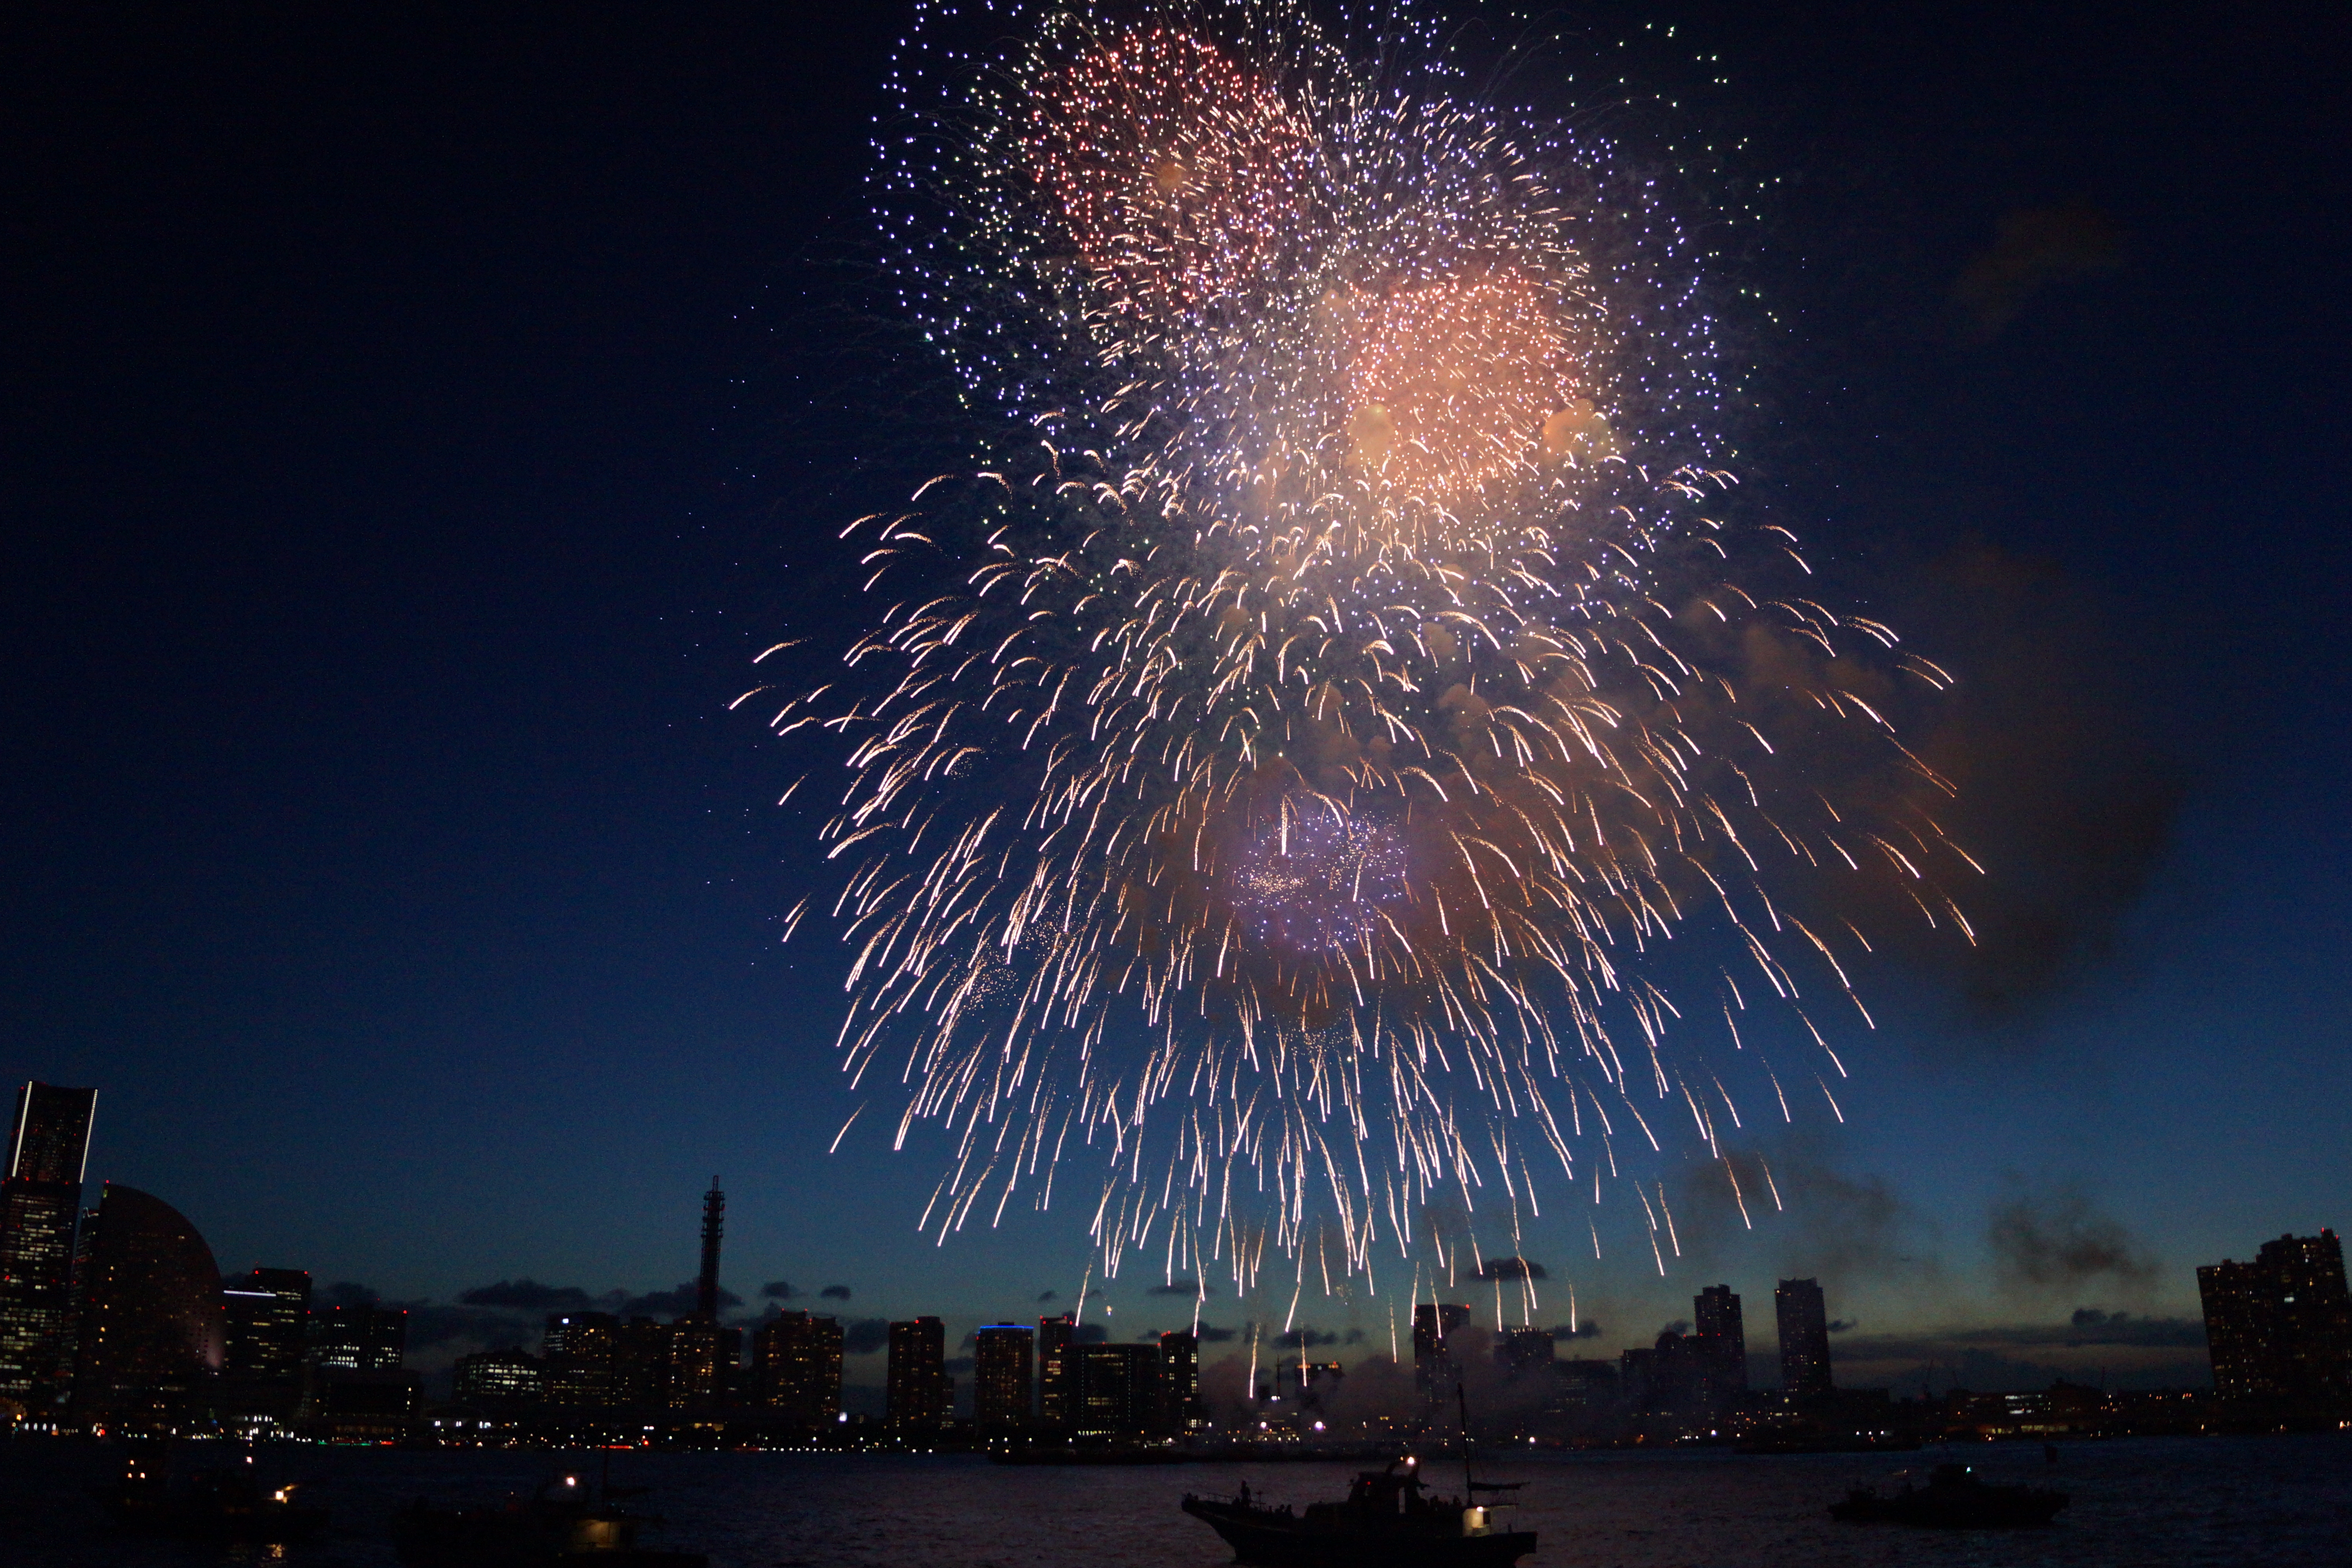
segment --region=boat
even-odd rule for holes
[[[328,1510],[298,1500],[298,1483],[265,1488],[247,1467],[226,1467],[174,1473],[168,1465],[146,1454],[134,1454],[102,1500],[116,1520],[133,1528],[206,1542],[275,1545],[301,1541],[320,1532],[328,1521]]]
[[[709,1568],[704,1553],[641,1545],[640,1531],[665,1522],[657,1516],[633,1512],[617,1505],[614,1499],[635,1495],[634,1489],[600,1486],[593,1500],[578,1477],[567,1475],[542,1487],[533,1497],[472,1508],[441,1509],[420,1498],[394,1515],[391,1535],[397,1556],[409,1568],[537,1568],[542,1564],[593,1564],[595,1568]]]
[[[1235,1563],[1257,1568],[1507,1568],[1537,1547],[1534,1531],[1499,1528],[1493,1515],[1508,1502],[1478,1503],[1478,1496],[1514,1492],[1521,1483],[1468,1483],[1467,1500],[1428,1496],[1416,1458],[1394,1460],[1383,1470],[1360,1472],[1344,1501],[1309,1504],[1303,1513],[1252,1499],[1245,1482],[1234,1500],[1185,1496],[1182,1510],[1207,1523],[1235,1551]]]
[[[1990,1484],[1979,1479],[1969,1465],[1948,1463],[1936,1466],[1926,1486],[1915,1488],[1906,1479],[1900,1490],[1882,1497],[1874,1487],[1853,1487],[1845,1500],[1830,1505],[1831,1515],[1841,1521],[1860,1523],[1886,1522],[1944,1529],[2011,1528],[2046,1526],[2070,1503],[2069,1494],[2045,1489]]]

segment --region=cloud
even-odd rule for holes
[[[2130,1287],[2145,1286],[2157,1276],[2158,1265],[2141,1251],[2122,1223],[2096,1210],[2086,1194],[2069,1184],[2039,1194],[2019,1189],[1992,1205],[1988,1224],[1988,1239],[2001,1286],[2013,1291],[2067,1288],[2106,1277]]]
[[[856,1320],[843,1325],[843,1349],[845,1355],[869,1354],[886,1348],[888,1342],[889,1322],[885,1318]]]
[[[1839,1319],[1831,1321],[1825,1326],[1827,1331],[1832,1333],[1843,1333],[1851,1331],[1858,1326],[1858,1321]]]
[[[1967,336],[1989,342],[2014,321],[2035,296],[2054,284],[2116,270],[2122,265],[2122,232],[2110,216],[2085,202],[2062,205],[2012,210],[1997,219],[1995,241],[1964,268],[1954,286],[1954,297],[1967,318]]]
[[[2070,1345],[2125,1345],[2156,1347],[2203,1348],[2208,1342],[2201,1320],[2135,1317],[2127,1312],[2110,1312],[2083,1307],[2073,1313],[2068,1326],[2071,1331],[2064,1342]]]
[[[1485,1281],[1514,1281],[1527,1279],[1541,1280],[1549,1278],[1547,1270],[1538,1263],[1515,1257],[1486,1258],[1475,1278]]]
[[[1038,1303],[1050,1303],[1058,1300],[1058,1291],[1049,1289],[1040,1293],[1036,1300]]]
[[[1177,1278],[1161,1284],[1152,1285],[1145,1293],[1150,1296],[1199,1298],[1218,1294],[1213,1286],[1204,1287],[1194,1279]]]
[[[1197,1337],[1203,1342],[1222,1342],[1233,1341],[1237,1337],[1238,1331],[1203,1323],[1197,1329]]]
[[[1564,1325],[1556,1325],[1549,1331],[1557,1339],[1598,1338],[1602,1332],[1602,1326],[1599,1321],[1589,1319],[1582,1319],[1575,1326]]]
[[[459,1305],[530,1312],[547,1312],[593,1310],[599,1302],[582,1288],[548,1286],[526,1277],[467,1289],[456,1298]]]
[[[685,1316],[696,1310],[698,1304],[698,1287],[695,1281],[685,1281],[671,1289],[623,1298],[614,1309],[619,1315],[671,1318]],[[717,1294],[721,1310],[741,1307],[741,1299],[722,1289]]]
[[[1278,1342],[1284,1345],[1300,1348],[1310,1348],[1339,1344],[1340,1340],[1337,1332],[1326,1332],[1305,1326],[1299,1326],[1280,1335]]]
[[[801,1293],[794,1290],[787,1280],[770,1281],[762,1286],[760,1293],[762,1299],[780,1301],[796,1299]]]
[[[823,1299],[846,1301],[852,1299],[852,1289],[845,1285],[834,1284],[824,1287],[819,1293]]]

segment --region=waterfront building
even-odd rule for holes
[[[376,1373],[399,1371],[404,1363],[407,1310],[376,1303],[344,1303],[311,1311],[309,1328],[309,1361],[311,1367],[331,1371]]]
[[[1199,1357],[1197,1335],[1190,1331],[1171,1331],[1160,1335],[1161,1363],[1162,1429],[1175,1434],[1199,1430],[1204,1420],[1199,1395]]]
[[[549,1315],[542,1346],[546,1402],[565,1406],[598,1406],[613,1403],[613,1372],[619,1321],[614,1315],[600,1311]]]
[[[1549,1330],[1530,1326],[1505,1331],[1495,1343],[1496,1363],[1511,1374],[1549,1377],[1552,1373],[1557,1352],[1554,1338]]]
[[[973,1415],[975,1427],[983,1432],[1002,1433],[1028,1426],[1032,1405],[1032,1371],[1034,1334],[1028,1327],[1011,1324],[984,1325],[976,1331],[973,1378]]]
[[[698,1313],[668,1324],[667,1375],[664,1382],[667,1402],[674,1408],[705,1410],[719,1408],[730,1401],[740,1360],[742,1335],[740,1328],[723,1327]]]
[[[2314,1237],[2287,1235],[2263,1245],[2254,1260],[2242,1264],[2227,1260],[2197,1270],[2216,1392],[2225,1399],[2296,1400],[2333,1408],[2352,1405],[2352,1295],[2348,1295],[2340,1241],[2332,1230],[2323,1229]]]
[[[1599,1359],[1575,1359],[1555,1362],[1556,1389],[1545,1406],[1548,1415],[1589,1417],[1613,1408],[1620,1401],[1622,1380],[1621,1365]]]
[[[111,1183],[104,1184],[89,1241],[72,1392],[74,1417],[84,1425],[151,1412],[174,1405],[222,1366],[225,1339],[218,1267],[202,1237],[182,1214],[152,1194]]]
[[[1775,1301],[1783,1389],[1790,1396],[1802,1399],[1826,1395],[1833,1390],[1833,1384],[1824,1296],[1816,1279],[1780,1280],[1776,1289]]]
[[[0,1396],[41,1408],[56,1405],[63,1397],[71,1373],[78,1310],[74,1289],[74,1259],[89,1140],[97,1090],[28,1082],[20,1087],[5,1165],[0,1165]]]
[[[1071,1414],[1068,1408],[1069,1357],[1075,1331],[1075,1319],[1067,1314],[1039,1319],[1037,1353],[1040,1422],[1051,1428],[1066,1426]]]
[[[1071,1350],[1070,1425],[1073,1436],[1081,1438],[1121,1438],[1162,1432],[1166,1408],[1161,1388],[1161,1352],[1157,1343],[1127,1344],[1090,1343]]]
[[[515,1347],[478,1352],[457,1358],[453,1372],[453,1397],[457,1403],[492,1411],[538,1402],[545,1394],[545,1368],[541,1360]]]
[[[246,1275],[223,1280],[225,1371],[242,1376],[299,1383],[304,1365],[311,1284],[308,1271],[256,1268]]]
[[[638,1408],[668,1405],[672,1385],[672,1326],[645,1316],[636,1316],[619,1325],[614,1333],[611,1381],[611,1403]]]
[[[1699,1396],[1698,1365],[1693,1340],[1670,1329],[1660,1333],[1651,1348],[1626,1350],[1621,1356],[1622,1386],[1628,1408],[1634,1414],[1685,1418],[1697,1414]]]
[[[422,1378],[417,1373],[393,1368],[365,1371],[337,1367],[315,1368],[302,1426],[312,1437],[339,1442],[393,1443],[409,1435],[422,1408]]]
[[[886,1378],[886,1422],[897,1436],[934,1435],[947,1425],[952,1413],[952,1387],[944,1370],[944,1331],[940,1319],[928,1316],[889,1323]]]
[[[1698,1381],[1699,1405],[1710,1415],[1718,1417],[1738,1407],[1748,1394],[1748,1381],[1741,1298],[1724,1284],[1704,1289],[1694,1300],[1694,1331],[1690,1337]]]
[[[1432,1303],[1414,1305],[1412,1335],[1415,1384],[1424,1405],[1442,1399],[1454,1389],[1460,1375],[1446,1342],[1469,1318],[1467,1305]]]
[[[840,1415],[843,1376],[843,1332],[837,1319],[786,1310],[760,1327],[753,1336],[753,1392],[755,1403],[813,1427],[834,1426]]]

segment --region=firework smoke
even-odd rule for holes
[[[1779,1202],[1768,1169],[1724,1155],[1743,1115],[1834,1101],[1835,1058],[1810,1008],[1852,997],[1843,965],[1866,944],[1836,913],[1847,890],[1881,885],[1935,926],[1966,928],[1942,881],[1966,866],[1935,823],[1942,785],[1894,736],[1902,683],[1942,684],[1884,627],[1811,602],[1792,536],[1737,527],[1698,255],[1645,181],[1623,173],[1611,146],[1469,102],[1409,16],[1357,57],[1291,4],[1156,4],[992,13],[989,35],[1022,40],[987,60],[950,47],[928,11],[895,68],[880,194],[906,305],[958,371],[969,407],[1007,432],[997,449],[854,527],[879,615],[840,679],[782,706],[779,731],[822,723],[848,743],[849,788],[823,835],[846,874],[836,907],[853,958],[842,1049],[861,1094],[907,1086],[895,1142],[930,1122],[952,1139],[951,1164],[922,1221],[940,1235],[1052,1196],[1085,1151],[1099,1156],[1077,1196],[1108,1272],[1141,1251],[1170,1279],[1219,1268],[1250,1290],[1273,1247],[1304,1288],[1341,1289],[1390,1245],[1412,1279],[1476,1271],[1475,1214],[1497,1245],[1539,1211],[1538,1184],[1596,1201],[1622,1182],[1663,1268],[1674,1215],[1618,1157],[1680,1139],[1750,1208]],[[1693,922],[1728,933],[1743,957],[1701,997],[1675,1001],[1646,973],[1657,947]],[[1738,1036],[1739,1014],[1762,996],[1800,1010],[1818,1058],[1775,1064]],[[1852,810],[1819,786],[1863,780]],[[1682,1045],[1709,1016],[1718,1049]]]

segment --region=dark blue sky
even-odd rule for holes
[[[896,8],[225,7],[15,8],[0,25],[0,1070],[102,1088],[93,1169],[182,1205],[232,1268],[265,1262],[438,1299],[502,1277],[646,1290],[691,1273],[696,1194],[715,1170],[732,1194],[731,1286],[850,1284],[858,1313],[1017,1314],[1077,1282],[1083,1222],[1060,1215],[931,1248],[910,1229],[938,1171],[930,1152],[823,1153],[845,1110],[828,1055],[841,962],[815,928],[780,952],[776,919],[816,878],[806,816],[769,805],[795,770],[731,700],[755,651],[789,634],[840,641],[838,525],[908,479],[840,367],[873,349],[823,341],[808,259],[862,241],[866,140]],[[1891,960],[1871,982],[1881,1018],[1834,1123],[1788,1145],[1812,1194],[1755,1236],[1700,1236],[1669,1280],[1625,1248],[1579,1290],[1631,1342],[1718,1275],[1760,1299],[1776,1272],[1823,1272],[1864,1331],[2193,1310],[2191,1267],[2286,1230],[2352,1223],[2345,642],[2347,318],[2343,13],[2318,4],[2177,8],[1979,5],[1901,16],[1875,5],[1631,9],[1596,27],[1685,105],[1673,134],[1745,143],[1724,175],[1773,183],[1728,271],[1779,314],[1734,320],[1760,397],[1741,460],[1749,493],[1964,679],[1977,837],[1999,861],[1985,963]],[[1691,49],[1719,55],[1728,89],[1694,89]],[[1140,1328],[1156,1304],[1125,1284],[1109,1300]],[[2018,1226],[2056,1247],[2037,1280]]]

